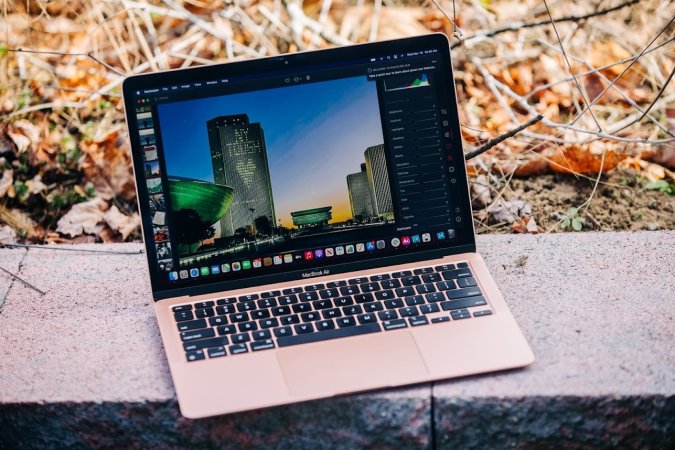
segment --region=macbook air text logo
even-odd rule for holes
[[[325,270],[320,270],[308,272],[303,272],[302,275],[303,278],[307,278],[325,275],[329,274],[329,270],[327,269],[323,269]]]

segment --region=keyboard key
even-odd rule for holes
[[[410,317],[417,316],[420,314],[416,306],[410,306],[408,307],[400,308],[399,313],[402,318],[405,317]]]
[[[293,294],[297,294],[303,292],[303,289],[300,287],[291,287],[293,288],[288,288],[283,290],[282,293],[285,295]]]
[[[413,295],[416,293],[414,287],[400,287],[402,288],[397,288],[395,291],[397,295],[397,296],[402,297]]]
[[[194,307],[198,309],[201,308],[211,307],[214,306],[214,301],[202,301],[204,302],[199,302],[194,304]]]
[[[463,269],[458,269],[442,272],[443,279],[447,280],[460,278],[461,277],[468,277],[472,276],[472,274],[470,270],[465,268]]]
[[[191,304],[188,304],[184,305],[180,305],[174,306],[172,307],[172,311],[175,312],[188,311],[193,309],[193,307]]]
[[[242,343],[250,341],[250,337],[249,333],[245,332],[247,333],[242,333],[231,335],[231,339],[233,343]]]
[[[227,318],[226,316],[214,316],[216,317],[209,318],[209,322],[210,326],[215,326],[224,325],[228,323]]]
[[[239,312],[251,311],[256,309],[257,307],[255,301],[245,301],[247,302],[242,302],[237,305],[237,308]]]
[[[375,300],[373,294],[371,293],[361,293],[363,294],[358,294],[354,295],[354,300],[358,303],[365,303],[370,302]]]
[[[481,296],[476,296],[463,299],[450,301],[445,301],[440,303],[442,309],[447,311],[450,310],[462,309],[472,307],[485,305],[486,303],[485,299]]]
[[[208,338],[215,336],[215,331],[211,328],[207,328],[205,329],[188,331],[179,333],[183,342],[188,341],[201,339]]]
[[[214,358],[226,356],[226,352],[224,347],[222,346],[218,346],[220,347],[209,348],[208,351],[208,355],[210,359]]]
[[[174,313],[174,317],[176,322],[180,322],[184,321],[193,320],[194,316],[192,311],[179,311]]]
[[[279,337],[277,343],[279,347],[284,347],[294,345],[333,339],[372,333],[381,331],[380,325],[377,323],[369,323],[369,324],[336,329],[285,337]]]
[[[471,316],[468,310],[465,309],[461,310],[452,311],[451,314],[453,320],[458,320],[470,318]]]
[[[342,308],[343,313],[346,315],[350,315],[361,314],[363,311],[361,306],[359,305],[350,305],[352,306],[347,306]]]
[[[452,270],[456,269],[456,266],[453,264],[443,264],[445,265],[440,265],[435,267],[436,272],[440,272]]]
[[[199,319],[197,320],[179,322],[177,325],[179,331],[187,331],[194,330],[207,327],[205,319]]]
[[[397,279],[388,279],[390,280],[385,280],[381,282],[380,282],[382,289],[393,289],[401,287],[401,282]]]
[[[445,300],[444,294],[440,292],[436,292],[434,293],[430,293],[425,295],[426,301],[429,302],[437,302]]]
[[[375,293],[375,298],[379,300],[383,300],[395,298],[395,296],[392,290],[383,290],[385,291],[380,291]]]
[[[278,306],[278,302],[277,302],[276,298],[265,298],[261,299],[256,302],[259,309],[260,308],[270,308]]]
[[[251,315],[252,319],[257,320],[268,318],[270,317],[270,311],[266,309],[261,309],[263,310],[257,310],[252,312]]]
[[[198,318],[204,318],[216,316],[213,308],[209,307],[206,308],[200,309],[196,309],[195,312],[195,316]]]
[[[377,282],[370,282],[368,283],[364,283],[359,285],[361,292],[371,292],[378,291],[380,288],[380,284]]]
[[[408,270],[404,270],[406,271],[402,271],[394,272],[390,275],[395,278],[398,278],[412,275],[412,272]]]
[[[301,314],[301,318],[303,322],[310,322],[318,320],[321,318],[319,312],[315,311],[312,311]]]
[[[259,331],[254,331],[252,334],[254,341],[259,341],[269,339],[271,339],[271,334],[270,330],[257,330]]]
[[[323,331],[336,328],[334,323],[333,320],[327,319],[329,320],[322,320],[318,322],[316,322],[316,327],[317,331]]]
[[[333,305],[331,301],[332,300],[326,299],[324,300],[318,300],[313,302],[312,305],[315,310],[327,309],[332,307]]]
[[[398,319],[398,315],[396,311],[394,310],[385,310],[379,312],[378,315],[380,319],[381,320],[385,321],[386,320],[391,320]]]
[[[303,324],[298,324],[294,326],[294,327],[296,334],[301,334],[314,332],[314,326],[310,323],[301,323]]]
[[[267,340],[250,343],[252,344],[250,346],[252,351],[257,351],[275,348],[275,344],[274,343],[271,339],[267,339]]]
[[[366,283],[369,281],[368,278],[364,277],[357,277],[359,278],[355,278],[348,280],[348,284],[351,285],[357,285],[361,284]]]
[[[380,275],[376,275],[370,276],[370,280],[373,281],[380,281],[389,279],[392,277],[388,274],[378,274]]]
[[[394,320],[384,321],[382,324],[384,329],[387,330],[393,330],[407,327],[407,324],[404,319],[398,319]]]
[[[220,315],[230,314],[236,312],[236,307],[233,305],[224,305],[222,306],[217,306],[216,309],[217,314]]]
[[[485,316],[492,315],[492,311],[490,310],[484,310],[480,311],[477,311],[473,313],[473,316],[476,317],[480,317]]]
[[[333,289],[328,289],[320,290],[319,292],[319,296],[323,299],[327,299],[336,297],[340,294],[337,288],[331,288]]]
[[[421,284],[416,286],[416,290],[418,294],[424,294],[434,292],[436,292],[436,289],[434,285],[430,283],[426,284]]]
[[[427,274],[434,272],[434,269],[431,267],[427,267],[423,268],[419,268],[414,270],[413,273],[414,275],[418,275]]]
[[[446,316],[442,317],[438,317],[431,319],[431,323],[435,323],[448,322],[450,321],[450,318]]]
[[[279,323],[278,319],[274,318],[270,318],[268,319],[264,319],[259,321],[259,324],[261,328],[269,328],[276,327],[280,324]]]
[[[218,299],[216,302],[217,305],[230,305],[236,303],[236,298],[234,297],[230,297],[228,298]]]
[[[344,306],[352,305],[354,302],[352,298],[350,297],[339,297],[335,299],[334,300],[334,304],[339,307]]]
[[[232,355],[249,352],[248,351],[247,345],[242,343],[242,344],[231,345],[228,350],[231,355]]]
[[[290,307],[286,306],[280,306],[278,307],[272,308],[272,314],[275,316],[280,316],[287,315],[291,313]]]
[[[465,262],[461,262],[457,264],[457,267],[460,268],[468,268],[468,263]]]
[[[412,327],[416,326],[425,325],[429,323],[427,318],[424,316],[417,316],[413,317],[411,317],[407,320]]]
[[[422,275],[422,281],[425,283],[429,283],[442,281],[442,278],[440,274],[436,273],[428,273],[430,274],[426,274]]]
[[[186,357],[189,362],[200,360],[204,360],[205,358],[204,352],[202,350],[199,350],[195,351],[186,353]]]
[[[278,290],[272,290],[274,291],[264,292],[259,295],[264,299],[267,298],[275,297],[281,295],[281,292]]]
[[[283,325],[289,325],[296,324],[300,323],[300,319],[298,315],[296,314],[292,314],[294,315],[283,316],[280,320]]]
[[[326,283],[327,288],[335,288],[345,286],[347,285],[347,281],[345,280],[337,280],[339,281],[335,281]]]
[[[243,322],[249,321],[250,319],[249,314],[246,312],[243,312],[239,313],[235,313],[230,315],[230,321],[234,323]]]
[[[467,277],[465,278],[459,278],[457,281],[458,287],[463,288],[472,287],[477,285],[475,278],[471,277]]]
[[[404,306],[404,303],[402,299],[395,299],[387,300],[384,302],[385,308],[389,309],[393,309],[400,308]]]
[[[297,303],[298,301],[297,295],[293,294],[288,294],[290,295],[285,295],[278,297],[278,301],[280,305],[288,305]]]
[[[457,287],[454,281],[452,280],[447,280],[449,281],[444,281],[436,283],[436,285],[437,289],[442,291],[447,290],[456,289]]]
[[[219,335],[223,335],[232,334],[236,332],[236,328],[235,325],[224,325],[226,326],[221,326],[217,327],[217,330]]]
[[[356,325],[356,320],[352,317],[342,317],[342,318],[335,319],[338,326],[338,327],[342,328],[354,326]]]
[[[424,297],[421,295],[416,295],[412,296],[409,296],[404,298],[404,300],[407,306],[422,305],[426,302],[424,302]]]
[[[452,290],[446,291],[446,295],[450,300],[468,297],[473,296],[478,296],[482,294],[480,290],[476,287],[471,287],[473,288],[468,288]]]
[[[376,322],[377,319],[375,315],[370,313],[365,313],[367,314],[362,314],[357,317],[359,323],[362,324]]]
[[[345,286],[339,288],[341,295],[347,296],[348,295],[352,295],[360,293],[358,286],[354,285],[348,285],[350,286]]]
[[[419,276],[411,276],[409,277],[405,277],[401,278],[401,282],[403,286],[411,286],[421,284],[421,280]]]
[[[311,301],[320,299],[317,293],[313,291],[309,291],[311,292],[304,292],[298,295],[300,301],[305,302]]]
[[[368,312],[372,312],[381,311],[385,308],[384,307],[381,302],[374,302],[370,303],[366,303],[364,306],[365,311]]]
[[[429,304],[421,305],[419,309],[422,314],[426,314],[439,312],[440,310],[439,306],[437,304],[433,303]]]
[[[325,289],[325,285],[323,284],[311,284],[304,287],[305,291],[315,291],[323,289]]]
[[[312,310],[311,304],[305,303],[300,303],[292,306],[292,308],[293,312],[298,313],[307,312]]]
[[[186,342],[183,345],[185,351],[190,351],[207,348],[230,344],[229,343],[229,339],[225,336],[224,336],[205,339]]]
[[[334,309],[330,309],[324,310],[322,311],[322,315],[325,319],[329,319],[341,317],[342,315],[341,311],[337,308],[332,308]]]
[[[256,300],[260,298],[258,294],[246,294],[248,295],[243,295],[238,297],[238,301],[241,302]]]
[[[293,335],[291,327],[287,326],[284,327],[274,328],[274,334],[277,338],[280,337],[289,336]]]
[[[250,321],[251,322],[247,322],[239,323],[238,328],[240,332],[244,332],[257,330],[258,327],[256,322]]]

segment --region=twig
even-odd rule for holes
[[[465,160],[469,160],[484,153],[497,145],[507,139],[514,136],[523,130],[535,124],[544,119],[543,115],[540,114],[525,123],[517,127],[512,129],[507,132],[489,140],[487,143],[477,149],[467,153],[465,156]]]
[[[522,29],[531,28],[548,25],[551,23],[549,19],[546,19],[527,23],[523,22],[517,22],[500,27],[484,32],[479,32],[463,38],[461,42],[453,44],[451,48],[455,48],[463,43],[472,40],[480,38],[493,37],[499,34],[511,31],[517,31]],[[554,23],[577,22],[609,13],[637,4],[641,0],[629,0],[615,6],[583,15],[567,16],[556,19]]]
[[[451,22],[453,26],[453,35],[459,42],[456,44],[459,45],[462,43],[462,33],[456,23],[456,11],[455,0],[452,0],[453,14],[453,18],[450,18],[449,16],[436,0],[432,0],[432,1],[439,11],[445,16],[447,20]]]
[[[14,279],[19,281],[25,285],[26,286],[38,292],[42,295],[45,295],[46,293],[27,281],[15,274],[0,266],[0,269]]]
[[[567,54],[550,11],[547,1],[543,0],[551,24],[558,42],[565,61],[569,71],[574,80],[576,86],[583,100],[587,110],[589,111],[599,131],[603,131],[601,126],[591,108],[585,92],[582,88],[573,70]],[[584,110],[580,110],[579,115],[583,114]]]
[[[0,244],[0,248],[30,248],[43,250],[62,251],[78,252],[93,253],[103,254],[124,255],[137,255],[145,253],[142,249],[137,252],[112,251],[104,250],[81,249],[73,248],[68,248],[61,246],[57,247],[53,246],[30,244],[24,244],[8,243],[6,244]]]
[[[59,56],[81,56],[89,58],[95,62],[101,65],[110,71],[120,76],[125,76],[125,74],[117,69],[101,60],[95,56],[90,52],[83,53],[81,52],[77,53],[73,53],[53,51],[45,51],[26,49],[19,48],[15,49],[7,49],[8,52],[21,53],[41,54],[45,54]]]
[[[653,100],[647,108],[643,111],[641,116],[635,121],[639,123],[645,116],[646,116],[656,103],[662,95],[672,79],[675,72],[675,66],[674,66],[665,82]],[[620,131],[622,130],[617,130]]]

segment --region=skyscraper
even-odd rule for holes
[[[359,216],[364,220],[368,220],[374,217],[373,202],[370,188],[366,171],[366,163],[361,163],[361,172],[347,175],[347,181],[352,217],[355,218]]]
[[[366,165],[366,172],[373,200],[374,216],[385,216],[393,214],[393,206],[390,189],[390,185],[385,156],[384,145],[380,144],[375,146],[368,147],[364,153]]]
[[[259,123],[250,123],[247,114],[238,115],[220,116],[207,121],[207,126],[215,183],[226,185],[234,189],[233,201],[228,211],[220,221],[222,237],[233,235],[235,230],[253,224],[256,217],[267,216],[274,225],[276,221],[267,156],[263,131]]]

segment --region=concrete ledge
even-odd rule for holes
[[[180,417],[151,307],[143,256],[0,249],[0,263],[48,293],[44,297],[0,273],[0,448],[111,447],[146,448],[248,448],[477,447],[540,447],[581,448],[615,446],[675,448],[675,276],[675,232],[641,232],[633,233],[589,233],[536,236],[479,236],[479,247],[539,360],[524,370],[306,403],[196,421]],[[80,249],[138,251],[139,244],[84,246]]]

